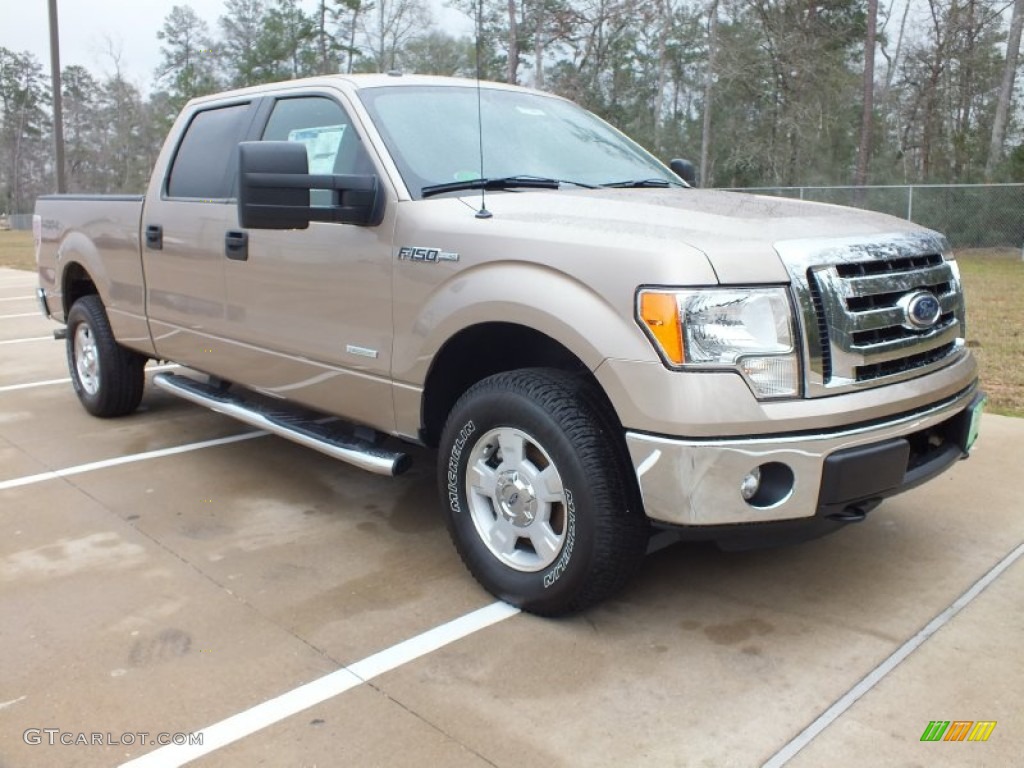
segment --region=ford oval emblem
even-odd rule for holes
[[[941,315],[941,306],[937,297],[928,290],[919,290],[902,297],[898,303],[904,312],[904,327],[913,330],[925,330],[934,326],[938,321]]]

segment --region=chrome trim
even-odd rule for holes
[[[328,441],[304,434],[279,421],[272,420],[262,413],[241,403],[223,398],[208,397],[186,386],[179,385],[179,381],[202,384],[186,377],[168,373],[158,373],[153,378],[153,383],[160,388],[186,400],[297,443],[375,474],[393,476],[402,473],[409,464],[409,455],[377,447],[371,443],[354,438],[343,444],[339,441]]]
[[[42,288],[36,288],[36,297],[39,308],[44,317],[51,320],[51,314],[48,307],[45,290]]]
[[[346,352],[353,355],[364,357],[372,359],[377,359],[379,356],[379,352],[374,349],[350,344],[346,344]]]
[[[626,440],[643,499],[646,515],[653,520],[670,524],[693,526],[752,523],[812,517],[816,512],[825,458],[836,451],[900,437],[940,423],[968,406],[977,392],[977,382],[946,402],[921,412],[899,417],[887,422],[815,435],[782,435],[760,438],[692,440],[659,437],[633,432],[626,432]],[[768,508],[755,507],[742,500],[739,481],[754,467],[769,462],[787,464],[794,473],[795,481],[790,497]]]
[[[803,356],[807,397],[823,397],[907,380],[952,363],[963,356],[966,333],[963,297],[958,271],[945,238],[935,233],[923,231],[897,233],[870,238],[814,239],[777,242],[775,247],[792,278],[791,289],[797,308],[797,320],[804,341]],[[924,330],[907,327],[906,309],[899,304],[906,295],[927,289],[939,300],[941,311],[937,324]],[[907,367],[876,375],[859,368],[909,359],[948,346],[950,351],[940,360],[908,360]],[[921,265],[925,259],[943,259],[937,263]]]

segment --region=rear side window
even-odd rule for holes
[[[197,198],[210,201],[221,200],[231,197],[234,185],[233,172],[236,162],[236,146],[243,139],[248,122],[250,104],[241,104],[198,112],[192,119],[178,148],[168,180],[167,193],[170,198]]]

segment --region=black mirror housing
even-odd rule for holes
[[[378,179],[375,175],[309,174],[306,148],[302,143],[283,141],[243,142],[239,144],[238,216],[241,228],[266,229],[306,229],[312,220],[370,226],[378,224],[383,220],[384,207]],[[332,191],[332,205],[310,206],[310,192],[313,188]]]
[[[683,159],[678,158],[670,160],[670,167],[673,172],[689,185],[692,187],[697,187],[697,171],[696,167],[691,161]]]

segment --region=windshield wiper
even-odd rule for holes
[[[620,181],[601,184],[602,187],[617,188],[667,188],[671,186],[684,186],[681,184],[676,184],[665,179],[654,178],[648,179],[641,179]]]
[[[557,189],[563,184],[570,184],[587,188],[595,188],[594,186],[580,182],[524,175],[492,178],[479,178],[426,186],[421,189],[421,196],[425,198],[448,192],[480,189],[491,190],[498,190],[518,188],[549,189]]]

